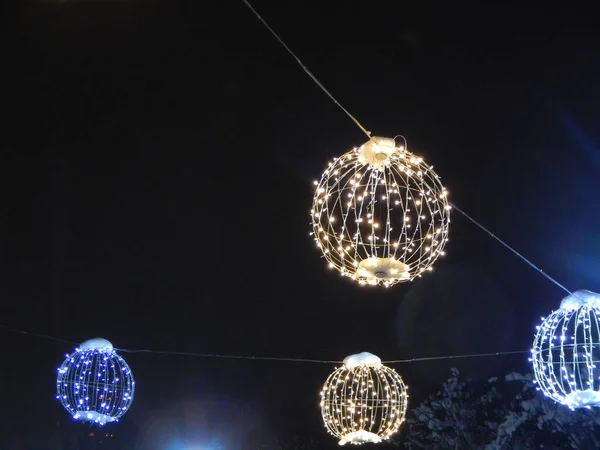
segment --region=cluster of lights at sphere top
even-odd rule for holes
[[[383,365],[377,356],[365,352],[360,354],[348,356],[344,361],[344,365],[336,369],[328,378],[321,391],[321,407],[322,417],[329,433],[340,439],[339,445],[347,444],[378,443],[389,438],[397,432],[404,420],[407,407],[407,388],[402,379],[394,370]]]
[[[390,286],[399,282],[408,281],[431,269],[437,258],[444,254],[443,250],[447,241],[451,208],[448,203],[447,192],[436,173],[419,158],[401,146],[397,147],[393,139],[373,137],[369,142],[333,160],[323,174],[320,181],[315,181],[316,190],[311,211],[312,231],[316,243],[330,267],[362,284]]]
[[[135,383],[132,372],[124,359],[115,352],[111,343],[103,339],[97,338],[85,342],[72,354],[67,356],[62,365],[58,368],[57,385],[57,398],[74,419],[87,422],[91,422],[101,425],[116,421],[127,412],[132,403],[135,389]]]
[[[531,355],[536,382],[545,395],[572,409],[584,407],[600,406],[600,371],[596,364],[600,361],[600,295],[586,290],[579,290],[564,298],[559,309],[545,318],[537,328]]]

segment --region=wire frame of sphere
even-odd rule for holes
[[[368,367],[362,366],[349,369],[343,366],[334,371],[328,378],[321,391],[321,405],[322,418],[329,433],[339,438],[346,436],[350,433],[363,430],[377,435],[385,441],[398,431],[405,418],[407,407],[407,388],[402,379],[394,370],[385,366],[375,367]]]
[[[584,406],[591,400],[589,394],[600,399],[600,372],[596,364],[600,359],[600,334],[599,317],[600,309],[585,305],[578,309],[572,310],[559,309],[547,317],[537,329],[532,350],[532,361],[537,384],[545,395],[572,408]]]
[[[409,279],[413,279],[432,267],[437,258],[444,254],[443,250],[448,238],[450,211],[446,190],[441,183],[439,176],[419,158],[399,147],[390,157],[390,164],[381,170],[358,161],[359,149],[355,149],[332,161],[319,182],[315,182],[316,191],[311,212],[314,239],[331,267],[359,282],[389,286],[405,280],[397,279],[364,280],[356,273],[360,261],[370,258],[393,258],[409,266]]]
[[[102,425],[108,422],[116,421],[127,412],[132,403],[135,389],[135,383],[131,370],[123,358],[113,351],[95,350],[78,351],[68,356],[58,370],[57,385],[57,397],[65,408],[75,419],[97,423]]]

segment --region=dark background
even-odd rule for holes
[[[2,173],[0,324],[78,342],[101,335],[121,348],[342,360],[346,355],[366,350],[389,359],[529,349],[536,321],[557,306],[564,293],[455,212],[446,255],[423,280],[385,290],[361,288],[327,270],[308,233],[312,185],[328,160],[366,141],[360,131],[307,76],[240,0],[204,2],[120,0],[39,1],[11,2],[4,16]],[[458,2],[271,2],[256,0],[254,6],[346,108],[377,136],[405,135],[411,149],[435,166],[449,190],[452,201],[572,289],[596,289],[600,265],[599,150],[600,52],[592,12],[572,3],[555,10],[543,2],[469,4]],[[0,364],[3,387],[0,438],[38,449],[78,434],[114,433],[115,448],[161,449],[274,448],[275,439],[309,438],[324,448],[338,447],[322,428],[317,395],[333,365],[212,359],[150,354],[123,354],[138,380],[135,403],[121,422],[100,430],[73,422],[54,398],[56,368],[73,346],[0,329],[4,356]],[[503,357],[393,365],[409,384],[414,405],[458,367],[476,379],[528,368],[526,354]]]

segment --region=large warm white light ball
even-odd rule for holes
[[[394,370],[383,365],[379,357],[366,352],[346,357],[343,365],[335,370],[328,378],[321,391],[321,406],[322,417],[328,432],[338,438],[340,445],[350,444],[378,443],[388,439],[397,432],[404,420],[407,408],[407,388],[402,379]]]
[[[397,283],[411,280],[431,269],[437,258],[444,254],[443,250],[448,238],[451,208],[448,202],[447,193],[438,176],[421,158],[411,153],[403,146],[397,146],[394,139],[374,137],[368,142],[333,160],[323,174],[320,181],[315,181],[316,188],[311,213],[313,236],[328,265],[361,284],[391,286]]]

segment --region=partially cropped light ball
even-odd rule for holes
[[[434,262],[444,254],[443,250],[448,240],[451,207],[448,202],[447,192],[433,168],[402,146],[397,146],[394,139],[375,137],[363,145],[333,160],[323,174],[320,181],[315,181],[316,190],[311,211],[311,215],[314,238],[329,266],[361,284],[391,286],[397,283],[411,280],[432,269]]]
[[[86,341],[77,348],[73,354],[67,355],[62,365],[58,368],[57,385],[57,398],[74,419],[85,422],[91,422],[101,425],[117,421],[125,414],[132,404],[135,390],[135,382],[131,370],[123,358],[117,354],[110,342],[104,339],[98,338]]]
[[[377,356],[365,352],[345,358],[343,365],[335,370],[328,378],[321,391],[321,406],[322,417],[328,432],[338,438],[340,445],[351,444],[377,443],[387,440],[398,431],[405,418],[407,407],[407,388],[402,379],[394,370],[383,365]]]
[[[537,329],[531,353],[536,383],[545,395],[572,409],[586,407],[600,407],[600,367],[596,364],[600,363],[600,295],[586,290],[579,290],[563,299],[560,308],[544,319]]]

